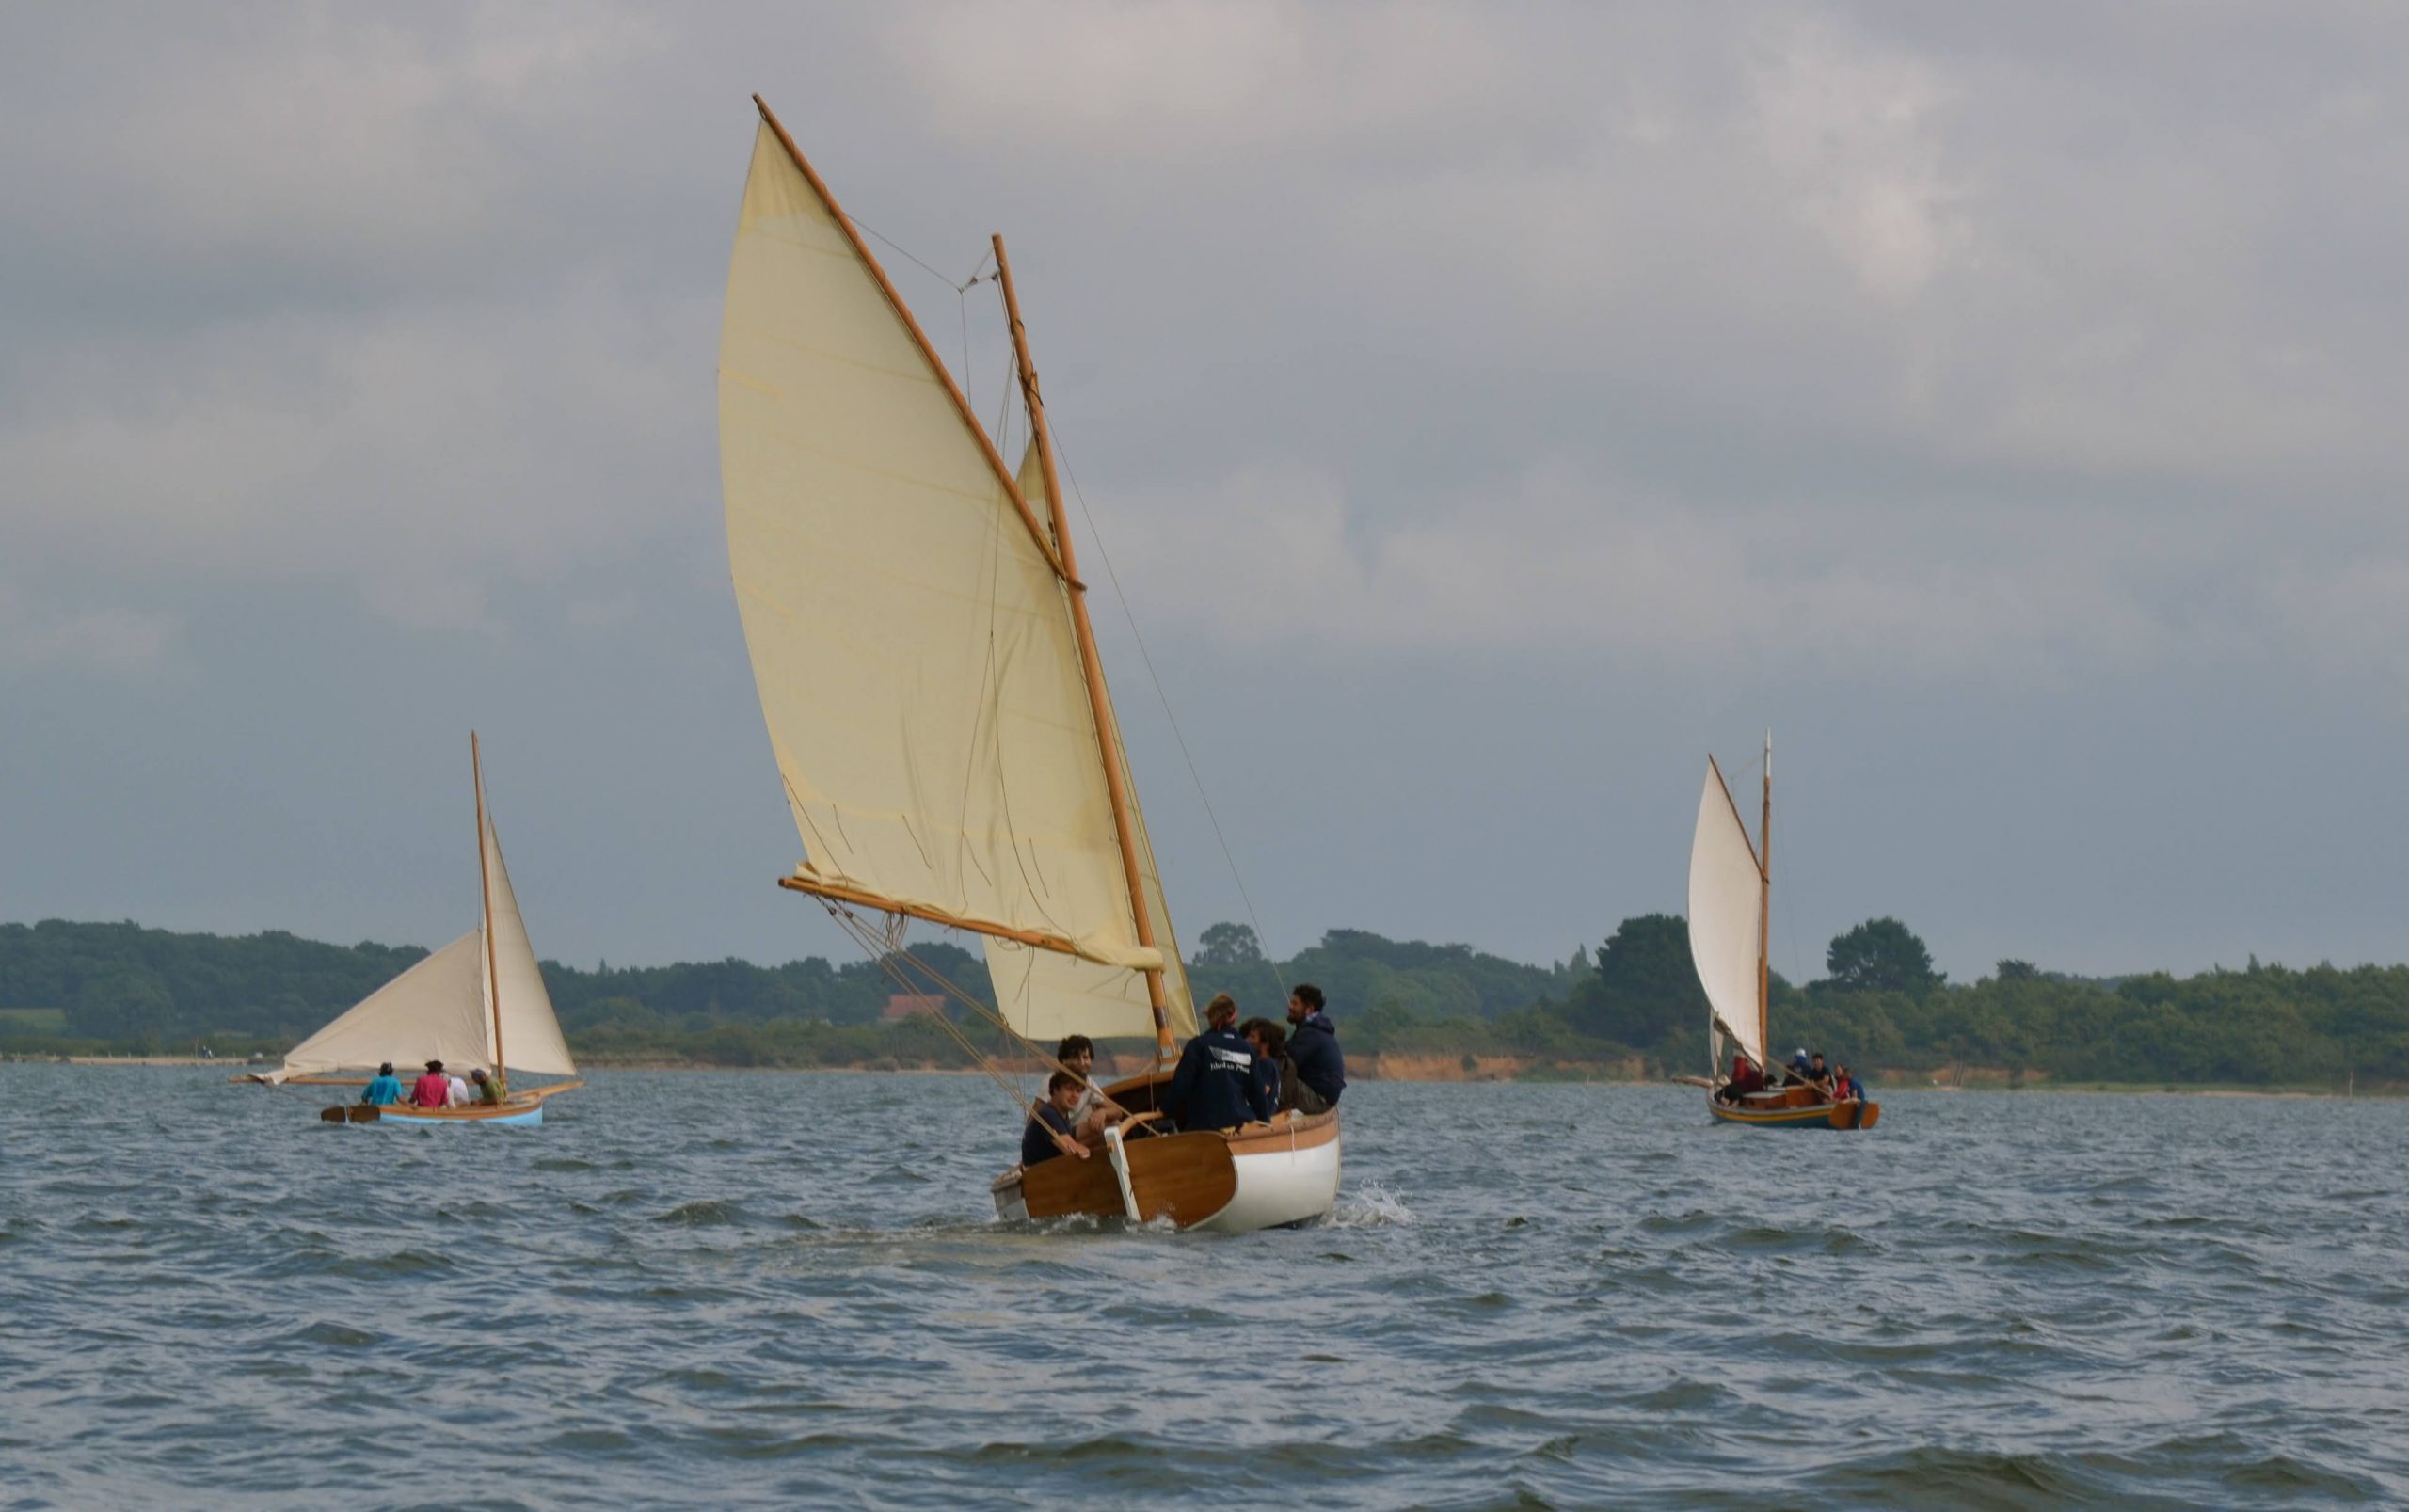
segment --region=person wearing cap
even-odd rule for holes
[[[1803,1046],[1794,1051],[1784,1074],[1781,1085],[1785,1087],[1806,1085],[1811,1082],[1809,1053]]]
[[[1255,1071],[1256,1055],[1252,1044],[1233,1031],[1238,1011],[1234,999],[1226,993],[1214,997],[1206,1008],[1207,1029],[1189,1041],[1160,1105],[1183,1131],[1236,1129],[1249,1121],[1268,1122],[1275,1108]]]
[[[425,1064],[425,1071],[414,1083],[411,1097],[412,1105],[422,1108],[441,1108],[451,1106],[451,1080],[445,1074],[441,1059],[430,1059]]]
[[[367,1084],[362,1092],[360,1102],[365,1105],[382,1106],[399,1104],[404,1098],[404,1090],[396,1075],[392,1062],[384,1062],[379,1067],[377,1075]]]
[[[471,1078],[474,1085],[472,1100],[483,1106],[498,1106],[502,1101],[502,1090],[499,1076],[489,1075],[482,1067],[471,1070]]]

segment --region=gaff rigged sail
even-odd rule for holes
[[[1158,949],[1140,939],[1068,596],[1048,535],[826,196],[766,121],[757,136],[729,276],[720,361],[721,449],[732,577],[768,730],[806,854],[797,881],[863,903],[1004,937],[990,956],[998,995],[1029,1032],[1150,1033],[1144,972],[1163,969],[1169,995],[1178,968],[1136,805],[1131,824]],[[1173,1027],[1193,1026],[1182,982]]]

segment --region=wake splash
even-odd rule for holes
[[[1348,1229],[1410,1226],[1417,1222],[1416,1214],[1397,1196],[1379,1182],[1364,1182],[1349,1192],[1343,1191],[1330,1215],[1321,1221],[1320,1227]]]

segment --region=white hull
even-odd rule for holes
[[[1194,1228],[1218,1233],[1245,1233],[1297,1224],[1327,1216],[1333,1208],[1340,1177],[1343,1138],[1334,1137],[1327,1141],[1299,1149],[1280,1149],[1233,1154],[1237,1179],[1237,1194],[1226,1207]]]

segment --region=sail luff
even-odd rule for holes
[[[1003,239],[998,232],[991,239],[1059,558],[1062,567],[1095,735],[1097,758],[1104,772],[1136,939],[1141,948],[1156,948],[1155,931],[1134,836],[1131,798],[1125,778],[1120,737],[1096,645],[1083,584],[1077,580],[1075,552],[1058,476],[1045,405],[1027,338]],[[1162,972],[1157,969],[1144,973],[1160,1060],[1170,1060],[1174,1051]]]
[[[965,427],[975,438],[1033,540],[1060,578],[1077,586],[1076,573],[1047,536],[1009,470],[1007,465],[951,374],[879,262],[822,181],[761,96],[757,93],[752,98],[763,119],[874,279],[951,401]]]
[[[507,1074],[503,1052],[500,980],[497,964],[492,898],[489,831],[482,782],[481,756],[478,734],[471,730],[472,772],[478,836],[477,851],[480,875],[481,907],[481,933],[484,939],[488,1005],[491,1018],[493,1073],[507,1091]]]

